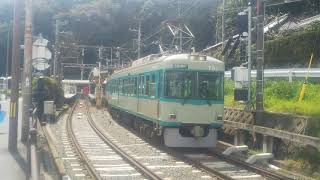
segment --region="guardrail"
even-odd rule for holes
[[[320,138],[303,135],[281,130],[265,127],[250,124],[237,122],[229,121],[224,120],[224,126],[227,127],[235,128],[236,129],[240,129],[248,131],[266,135],[279,138],[284,139],[304,145],[309,145],[316,148],[320,151]]]
[[[264,72],[264,77],[267,78],[289,78],[300,77],[305,77],[308,72],[308,69],[306,68],[292,68],[290,69],[265,69]],[[311,68],[309,72],[309,77],[320,77],[320,68]],[[225,73],[225,77],[227,78],[231,78],[231,71],[226,71]],[[257,71],[253,69],[251,73],[252,77],[256,77]]]

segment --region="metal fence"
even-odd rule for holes
[[[306,68],[293,68],[291,69],[265,69],[264,72],[264,77],[267,78],[288,78],[289,80],[293,78],[303,78],[307,75],[308,71],[308,69]],[[320,77],[320,68],[311,68],[309,72],[309,77],[312,78],[316,78]],[[226,71],[225,73],[225,77],[227,78],[231,78],[231,71]],[[256,77],[256,70],[252,70],[251,73],[252,77]]]

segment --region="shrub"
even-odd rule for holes
[[[62,88],[57,79],[48,77],[44,77],[44,85],[45,93],[44,91],[45,100],[50,100],[54,101],[57,107],[57,108],[61,108],[64,104],[64,93]],[[33,88],[33,92],[36,93],[36,89],[38,81],[38,78],[35,78],[32,83]],[[36,95],[35,93],[34,95]]]

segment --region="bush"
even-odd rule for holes
[[[48,77],[44,77],[44,85],[45,93],[44,91],[45,100],[54,101],[57,107],[57,108],[61,108],[64,104],[64,93],[62,88],[57,79]],[[36,89],[38,81],[38,78],[35,78],[32,83],[33,88],[33,92],[36,92],[37,89]],[[34,95],[36,95],[35,93]]]
[[[287,81],[266,81],[265,86],[265,93],[267,97],[274,97],[279,99],[288,100],[296,100],[299,94],[301,87],[300,83],[290,83]]]

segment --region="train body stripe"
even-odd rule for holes
[[[200,105],[217,104],[224,104],[224,101],[214,100],[210,100],[194,99],[185,99],[169,98],[161,97],[160,100],[162,102],[172,102],[185,104]]]
[[[172,127],[172,128],[176,127],[176,128],[180,127],[182,123],[180,122],[164,121],[151,118],[135,112],[133,112],[117,106],[116,105],[108,104],[111,106],[115,108],[128,113],[136,116],[148,121],[151,121],[155,123],[159,123],[159,125],[166,127]],[[223,124],[220,122],[214,122],[208,125],[210,125],[210,128],[218,129],[222,127]]]
[[[171,102],[184,104],[199,105],[219,104],[223,105],[224,103],[224,101],[222,100],[213,100],[195,99],[186,99],[172,98],[160,97],[160,102]],[[138,99],[136,98],[143,99],[158,100],[159,98],[150,97],[144,96],[139,96],[139,97],[136,95],[121,95],[119,94],[120,98],[121,97],[133,98]],[[111,94],[110,96],[112,96]]]

